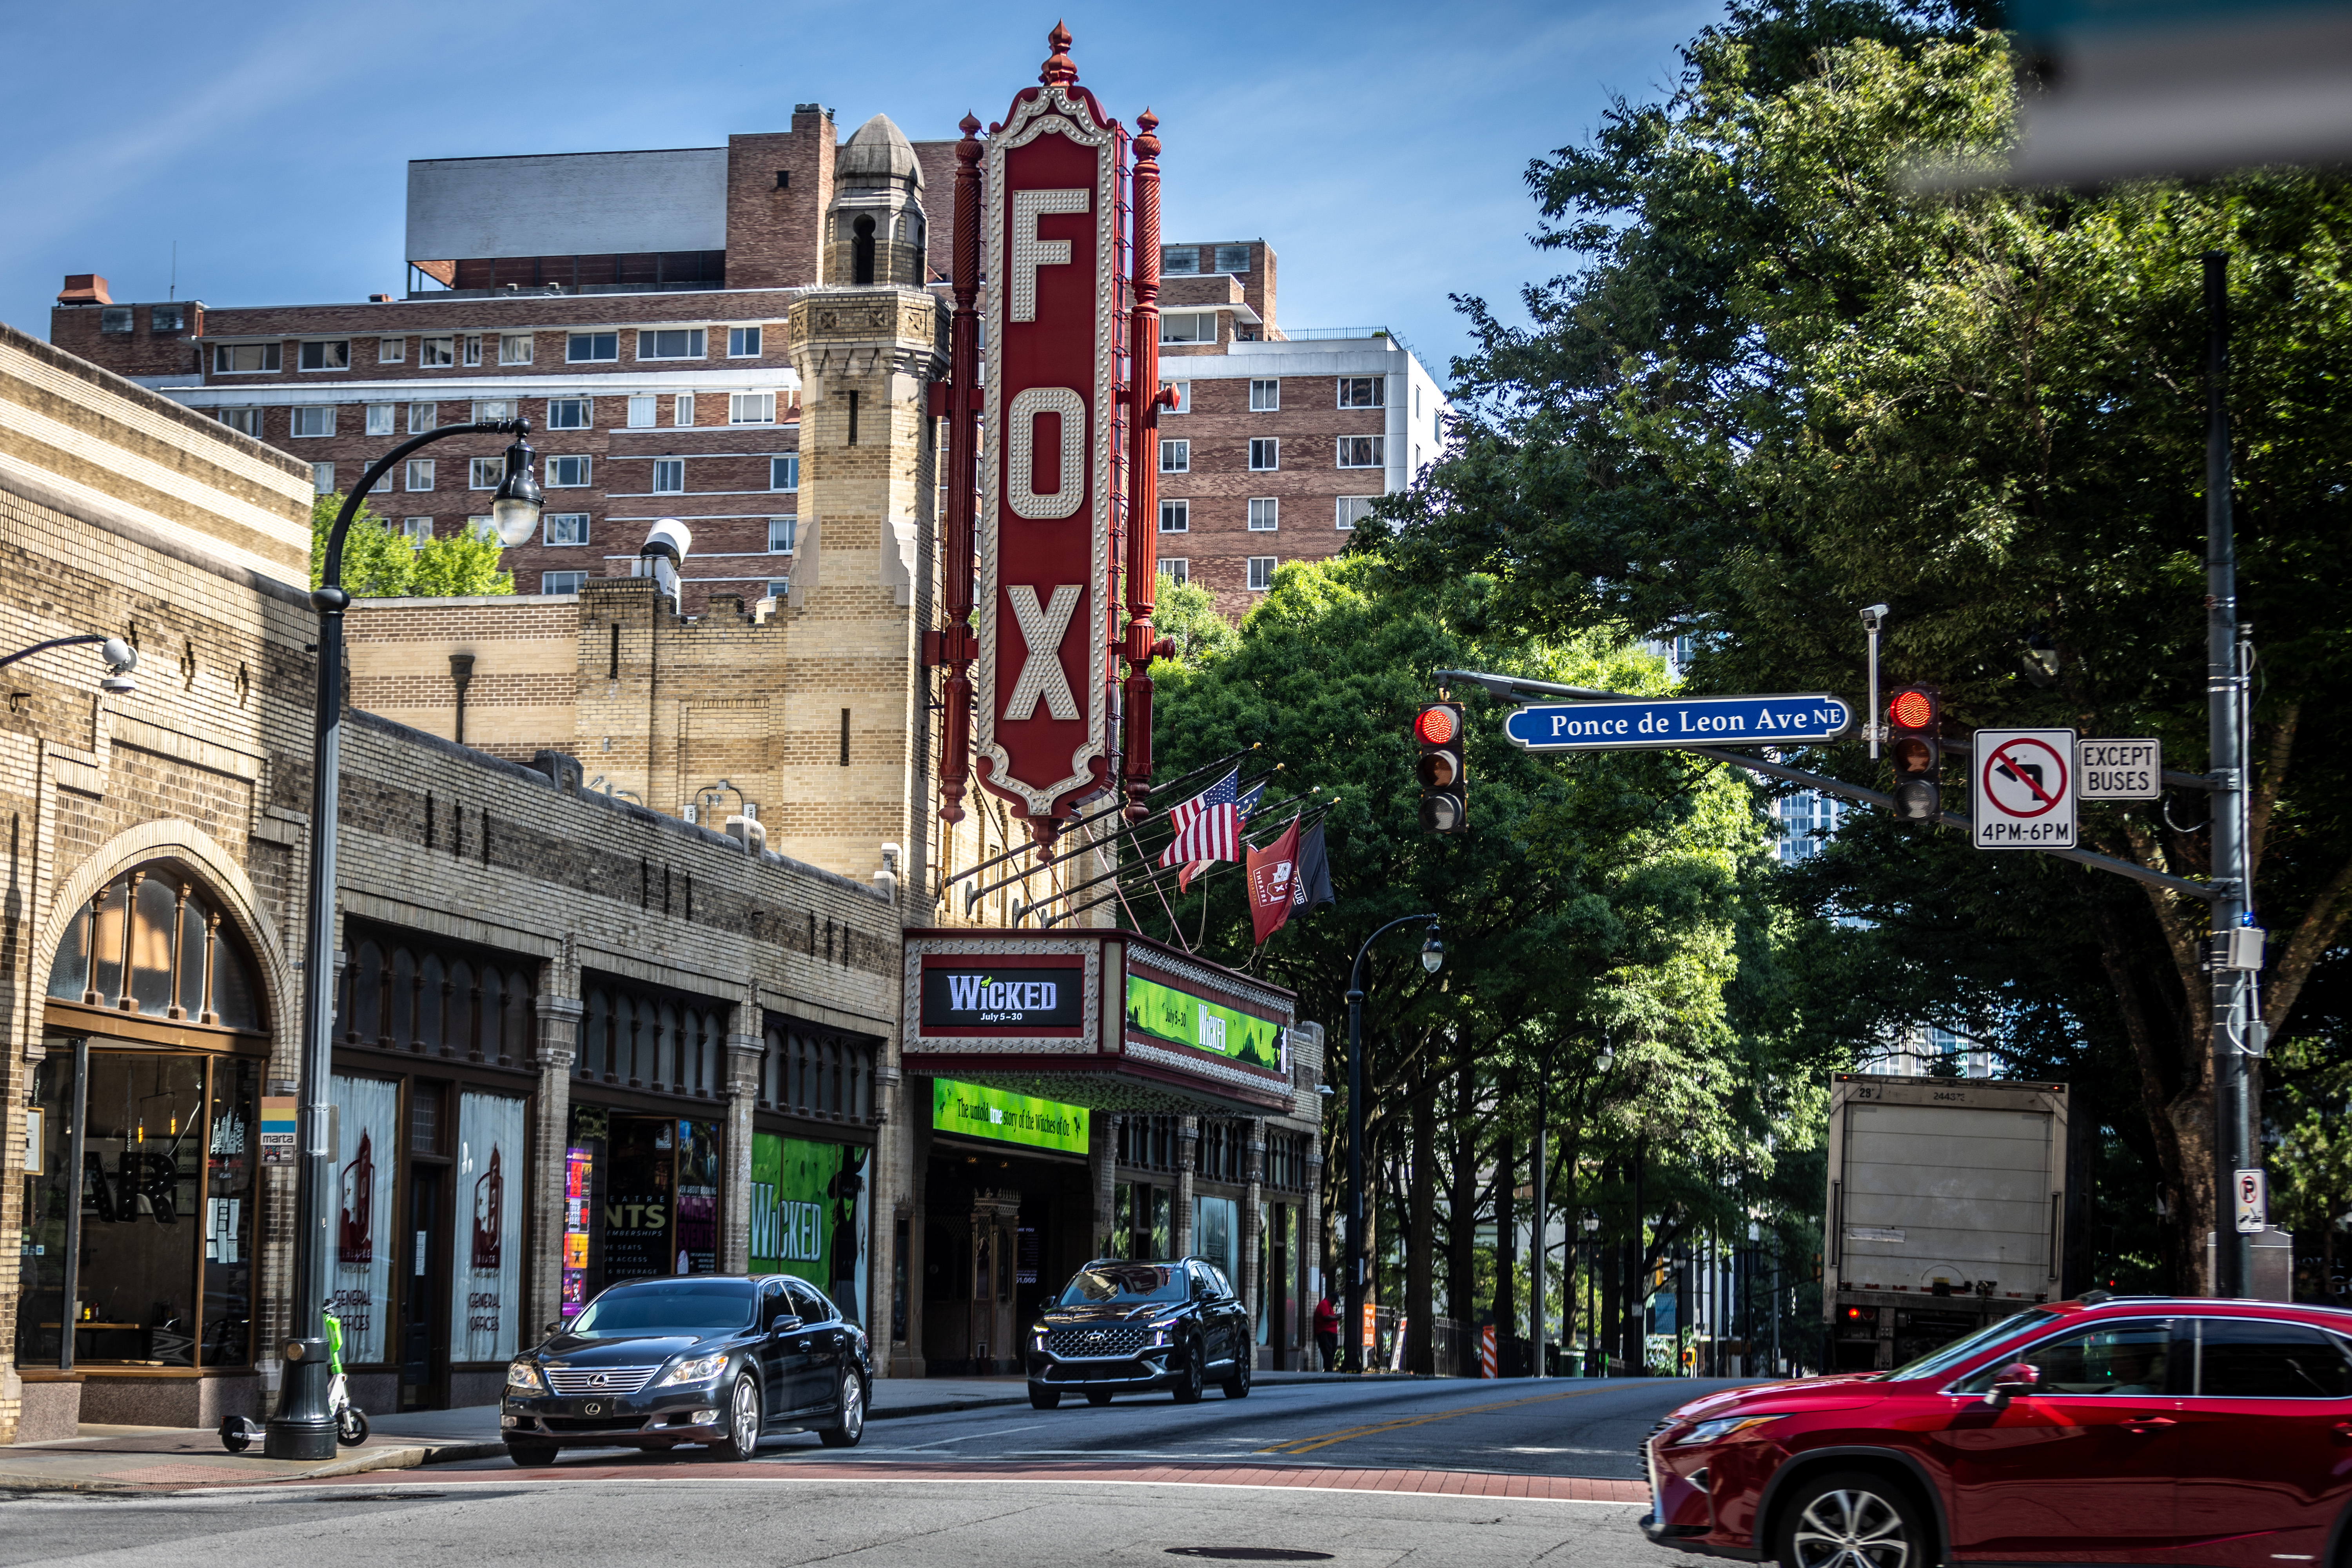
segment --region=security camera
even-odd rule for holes
[[[137,652],[121,638],[109,638],[101,645],[101,656],[110,672],[100,682],[100,691],[114,695],[134,694],[137,689],[132,675],[138,664]]]
[[[656,521],[649,531],[640,552],[641,557],[657,557],[667,559],[674,568],[681,566],[691,549],[691,530],[677,518],[664,518]]]
[[[1867,632],[1875,633],[1883,628],[1884,622],[1890,613],[1890,607],[1883,603],[1863,608],[1860,612],[1860,617]]]

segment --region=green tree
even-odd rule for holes
[[[2336,954],[2352,900],[2347,747],[2333,728],[2297,721],[2338,707],[2349,639],[2328,564],[2352,530],[2352,431],[2340,417],[2340,369],[2352,347],[2352,204],[2336,175],[2265,169],[2189,188],[2154,181],[2096,191],[1914,195],[1906,173],[1923,160],[1999,153],[2014,123],[2014,65],[2007,40],[1939,9],[1744,6],[1687,47],[1684,80],[1663,104],[1617,107],[1595,138],[1531,167],[1547,246],[1578,257],[1574,269],[1526,291],[1527,328],[1465,300],[1479,346],[1455,368],[1464,416],[1452,458],[1356,538],[1423,584],[1490,575],[1497,622],[1543,636],[1600,626],[1692,635],[1701,690],[1859,689],[1859,605],[1890,603],[1889,675],[1940,687],[1952,729],[2025,722],[2163,738],[2173,768],[2205,765],[2200,252],[2230,252],[2242,612],[2262,636],[2264,681],[2255,695],[2252,835],[2257,904],[2274,938],[2263,1011],[2274,1037],[2292,1031],[2305,984]],[[1990,855],[1864,816],[1788,888],[1804,910],[1843,921],[1813,943],[1881,1035],[1935,1021],[1987,1042],[2016,1070],[2054,1063],[2100,1068],[2096,1109],[2151,1175],[2167,1215],[2162,1272],[2191,1281],[2215,1204],[2202,904],[2028,854]],[[2088,847],[2179,875],[2207,870],[2200,795],[2084,811]],[[1813,751],[1811,764],[1862,783],[1884,782],[1857,744]],[[2055,679],[2021,658],[2031,646],[2055,653]]]
[[[415,544],[390,526],[363,498],[345,535],[342,561],[342,584],[355,597],[496,595],[514,593],[512,574],[499,569],[501,548],[496,540],[464,531]],[[315,497],[311,513],[311,581],[314,588],[322,581],[327,541],[346,498],[341,492]]]

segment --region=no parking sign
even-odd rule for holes
[[[1979,849],[2044,849],[2076,847],[2077,732],[2071,729],[1981,730],[1975,731],[1971,764],[1972,838]]]

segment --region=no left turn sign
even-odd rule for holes
[[[2070,729],[2045,730],[1979,730],[1975,731],[1971,763],[1972,841],[1979,849],[2042,849],[2076,847],[2077,732]]]

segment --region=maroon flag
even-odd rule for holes
[[[1249,848],[1246,858],[1246,873],[1255,943],[1261,945],[1286,923],[1293,909],[1300,826],[1296,817],[1281,835],[1265,848]]]

